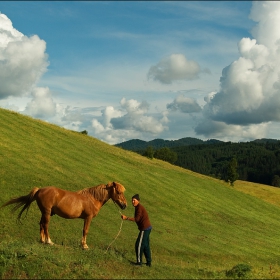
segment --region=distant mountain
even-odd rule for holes
[[[126,150],[136,151],[143,150],[150,146],[151,146],[155,149],[158,149],[164,147],[169,147],[167,148],[186,146],[195,145],[206,144],[210,144],[223,143],[223,141],[212,139],[204,141],[196,138],[189,137],[185,137],[177,140],[170,140],[156,139],[149,141],[145,141],[137,139],[134,139],[123,142],[115,145],[115,146],[120,147]]]
[[[264,144],[269,143],[276,143],[280,140],[274,139],[269,139],[264,138],[260,139],[257,139],[250,142],[252,142]]]

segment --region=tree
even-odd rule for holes
[[[155,158],[166,161],[172,164],[174,164],[177,160],[177,153],[176,153],[172,151],[168,148],[166,146],[155,151],[154,156]]]
[[[273,178],[272,182],[272,186],[276,187],[280,187],[280,177],[278,175],[274,175]]]
[[[148,146],[144,151],[143,156],[145,156],[151,159],[153,159],[154,155],[154,150],[152,146]]]
[[[233,186],[235,181],[237,180],[239,176],[237,172],[237,165],[238,167],[237,161],[235,157],[233,157],[229,163],[228,166],[227,172],[227,176],[226,181],[230,183],[231,186]]]

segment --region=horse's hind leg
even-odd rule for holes
[[[47,244],[51,245],[55,244],[51,241],[49,234],[48,229],[50,218],[50,214],[48,213],[43,213],[40,222],[40,230],[41,242]]]
[[[40,223],[40,241],[41,243],[45,243],[45,236],[43,222],[43,218],[41,218]]]

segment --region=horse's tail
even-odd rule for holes
[[[5,207],[11,204],[16,204],[12,209],[13,212],[17,210],[23,206],[23,207],[18,215],[17,219],[20,221],[22,215],[25,210],[27,211],[26,214],[27,215],[29,208],[31,204],[35,199],[35,195],[39,189],[40,188],[34,187],[28,195],[18,197],[10,200],[1,206],[0,208]]]

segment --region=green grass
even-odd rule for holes
[[[230,187],[221,181],[186,170],[155,159],[151,160],[134,153],[109,145],[89,136],[68,130],[6,110],[0,109],[0,205],[13,197],[27,194],[33,187],[54,186],[74,191],[112,181],[118,181],[126,187],[126,196],[130,206],[122,213],[133,217],[134,209],[130,202],[132,194],[139,193],[143,204],[148,210],[153,227],[151,235],[151,243],[153,266],[140,268],[131,266],[128,261],[135,261],[134,243],[138,233],[136,225],[125,220],[122,225],[121,233],[108,250],[108,246],[116,237],[121,225],[120,212],[111,201],[104,205],[97,217],[93,219],[87,241],[90,249],[85,251],[80,248],[83,220],[66,220],[54,215],[51,219],[50,232],[54,246],[43,245],[39,243],[39,225],[40,213],[35,202],[31,206],[28,214],[22,225],[16,223],[16,214],[12,214],[8,207],[0,210],[0,277],[4,279],[19,278],[68,278],[119,278],[123,279],[140,278],[168,279],[190,278],[195,279],[232,278],[237,277],[230,273],[235,266],[252,268],[243,277],[268,279],[280,277],[279,255],[280,241],[279,235],[280,223],[280,209],[279,204],[266,200],[260,187],[260,197],[257,191],[244,193],[246,186],[242,188],[242,182],[238,182],[238,187]]]

